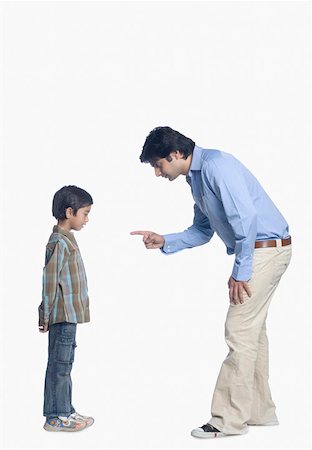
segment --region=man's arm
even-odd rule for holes
[[[226,217],[232,229],[235,239],[235,260],[231,276],[234,280],[241,281],[247,281],[251,278],[254,247],[257,234],[257,214],[244,177],[239,166],[234,162],[237,160],[224,160],[221,158],[214,162],[213,166],[210,165],[210,169],[209,179],[215,194],[222,203]]]
[[[161,249],[162,253],[169,254],[174,253],[184,249],[202,245],[208,242],[214,233],[210,226],[209,220],[200,210],[195,203],[194,208],[194,216],[193,225],[184,231],[179,233],[169,234],[163,236],[150,231],[134,231],[129,234],[134,235],[143,235],[143,241],[147,249]]]
[[[48,326],[50,314],[59,288],[59,283],[60,275],[64,262],[66,251],[65,246],[62,242],[58,241],[55,246],[52,253],[43,270],[42,289],[42,301],[39,307],[39,332],[45,332],[48,330]]]
[[[209,166],[209,181],[216,196],[222,203],[226,217],[232,229],[235,239],[235,260],[231,276],[228,282],[230,302],[235,304],[244,303],[244,296],[245,292],[249,297],[252,295],[248,282],[252,275],[252,267],[254,248],[257,232],[257,213],[255,209],[244,177],[234,159],[230,161],[228,160],[219,159]],[[203,174],[208,176],[208,172]]]
[[[213,236],[214,232],[211,228],[208,218],[203,214],[196,204],[194,206],[194,215],[193,224],[183,232],[176,233],[164,235],[165,242],[162,251],[167,254],[171,254],[188,248],[192,248],[198,246],[208,243]]]

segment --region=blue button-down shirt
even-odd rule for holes
[[[252,270],[252,263],[255,241],[289,237],[288,225],[284,218],[257,180],[246,167],[233,156],[227,153],[217,150],[206,150],[195,146],[189,172],[186,179],[191,187],[195,203],[193,225],[183,232],[164,235],[165,243],[162,251],[167,254],[208,243],[215,231],[226,245],[228,254],[235,254],[235,260],[232,275],[234,279],[241,281],[247,281],[251,278]]]

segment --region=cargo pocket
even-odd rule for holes
[[[56,362],[61,363],[66,363],[64,364],[73,363],[74,359],[76,344],[75,340],[73,343],[71,339],[62,338],[56,340],[55,357]]]

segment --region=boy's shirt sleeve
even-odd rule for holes
[[[57,297],[60,287],[60,277],[68,252],[66,244],[61,241],[58,241],[54,244],[48,244],[46,251],[46,264],[43,270],[42,291],[42,301],[39,307],[39,325],[49,324],[50,314],[52,310],[54,302]]]

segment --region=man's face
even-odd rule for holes
[[[184,162],[183,155],[179,152],[173,152],[166,158],[162,158],[157,160],[151,164],[154,169],[156,177],[160,176],[166,178],[170,181],[175,180],[182,172],[183,160]]]

